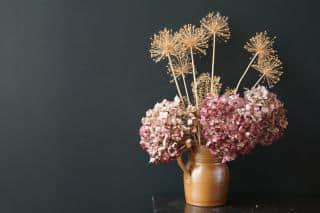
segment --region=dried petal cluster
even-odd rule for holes
[[[196,130],[196,124],[195,107],[191,106],[191,105],[185,108],[179,98],[177,97],[172,101],[164,100],[160,103],[156,104],[153,109],[150,109],[146,112],[146,116],[142,120],[142,125],[140,129],[140,144],[142,148],[147,151],[150,156],[150,163],[168,162],[169,161],[175,159],[180,156],[182,152],[192,145],[192,135]]]
[[[234,160],[238,154],[246,154],[250,152],[255,148],[257,144],[268,145],[272,144],[274,141],[280,138],[287,126],[287,121],[283,105],[276,97],[276,95],[270,92],[264,87],[259,87],[246,91],[244,98],[242,98],[237,95],[221,96],[208,95],[202,102],[200,110],[200,120],[203,135],[207,142],[207,146],[215,157],[223,162]]]
[[[207,143],[206,144],[210,150],[214,157],[223,162],[231,161],[236,158],[237,154],[237,148],[238,140],[237,136],[239,133],[239,127],[238,122],[239,116],[238,109],[244,106],[245,103],[243,99],[237,95],[225,96],[216,96],[211,94],[203,100],[201,105],[200,112],[200,123],[202,127],[202,133]]]
[[[207,39],[208,41],[208,36],[206,32],[203,28],[197,27],[195,25],[187,24],[182,27],[176,35],[180,43],[181,41],[181,51],[189,51],[191,48],[194,52],[194,53],[198,52],[204,54],[206,54],[206,48],[208,48]]]
[[[244,97],[247,101],[247,105],[253,105],[255,109],[255,114],[260,113],[263,115],[261,120],[259,120],[259,124],[262,132],[256,142],[262,145],[270,145],[281,137],[287,127],[288,123],[286,115],[286,111],[282,102],[277,98],[276,94],[269,91],[263,86],[259,86],[259,87],[249,90],[244,93]]]
[[[164,28],[164,29],[158,32],[158,34],[154,34],[152,38],[151,39],[151,46],[150,50],[151,58],[153,58],[155,62],[159,62],[161,60],[167,57],[176,53],[178,46],[177,48],[178,42],[177,37],[174,36],[172,30],[170,30],[166,28]]]
[[[207,33],[211,36],[215,35],[218,38],[226,42],[230,37],[230,29],[228,23],[228,17],[222,16],[219,12],[215,13],[216,12],[210,12],[208,15],[203,18],[202,19],[200,22],[202,27],[207,31]]]

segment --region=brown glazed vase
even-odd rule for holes
[[[186,203],[191,205],[198,206],[220,206],[225,204],[227,200],[228,191],[229,185],[229,170],[227,164],[217,162],[212,155],[208,149],[204,146],[198,146],[194,151],[189,157],[189,160],[184,171],[184,187],[185,197]]]

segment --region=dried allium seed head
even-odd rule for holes
[[[210,93],[211,82],[211,78],[209,74],[210,73],[201,73],[197,78],[197,92],[198,94],[195,93],[195,87],[194,83],[191,84],[194,97],[195,97],[196,94],[199,99],[199,101],[200,101],[206,97],[208,93]],[[214,82],[213,86],[214,90],[213,94],[216,95],[218,95],[220,91],[221,87],[220,78],[219,76],[214,76],[213,81]]]
[[[164,29],[158,32],[158,34],[154,34],[152,38],[151,39],[151,46],[150,50],[151,58],[153,58],[155,62],[158,62],[164,58],[165,58],[170,55],[174,55],[176,53],[177,49],[178,42],[177,38],[173,35],[172,30],[165,28]]]
[[[253,54],[257,54],[260,56],[266,56],[274,54],[276,52],[273,48],[274,41],[275,37],[273,38],[271,38],[268,36],[266,31],[262,32],[259,32],[246,43],[244,47],[247,51]]]
[[[272,55],[274,56],[263,57],[259,58],[255,64],[251,66],[255,69],[260,72],[260,74],[264,76],[263,78],[266,80],[269,86],[269,87],[273,87],[280,79],[280,75],[281,76],[283,72],[281,71],[282,69],[282,63],[279,59],[277,55]]]
[[[185,76],[192,73],[192,65],[190,59],[187,57],[176,57],[176,58],[173,62],[173,70],[177,78],[183,76]],[[172,75],[172,72],[170,67],[168,65],[168,73]]]
[[[207,42],[208,38],[207,34],[203,28],[198,28],[193,25],[189,24],[183,26],[176,35],[177,35],[177,39],[181,42],[182,48],[180,48],[180,51],[184,51],[182,52],[189,51],[191,48],[194,52],[194,53],[198,52],[204,54],[206,53],[205,50],[208,46]]]
[[[211,36],[215,35],[218,38],[226,42],[230,37],[230,29],[228,23],[228,17],[222,16],[221,15],[219,12],[215,13],[216,12],[210,12],[209,14],[200,21],[201,25],[208,33]]]

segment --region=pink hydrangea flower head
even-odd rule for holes
[[[196,110],[194,106],[185,107],[177,96],[172,102],[165,99],[161,102],[156,104],[153,108],[148,110],[145,117],[142,120],[142,125],[140,129],[140,142],[141,148],[145,150],[150,156],[149,162],[152,163],[167,162],[176,158],[181,155],[182,152],[191,146],[192,140],[192,136],[196,131],[196,125],[197,121],[196,114]]]
[[[275,94],[269,91],[263,86],[259,86],[248,90],[244,93],[244,97],[249,105],[251,105],[254,109],[254,116],[256,116],[259,121],[259,128],[261,128],[261,134],[257,141],[260,145],[270,145],[281,137],[287,127],[288,123],[286,115],[286,111],[283,104],[277,97]]]
[[[244,113],[247,113],[243,110],[245,107],[245,100],[237,95],[224,96],[226,95],[218,96],[209,94],[201,103],[200,112],[200,122],[202,129],[202,133],[208,147],[213,155],[218,159],[224,163],[235,159],[238,153],[246,153],[252,150],[255,145],[253,139],[257,133],[252,130],[256,130],[252,125],[251,118]]]

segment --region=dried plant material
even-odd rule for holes
[[[192,73],[192,66],[190,60],[187,56],[183,55],[178,55],[180,56],[176,56],[176,60],[172,63],[172,67],[169,66],[168,68],[168,72],[173,75],[174,75],[178,78],[181,77],[184,85],[185,93],[187,97],[186,98],[188,105],[190,105],[191,104],[189,95],[186,82],[185,76]]]
[[[181,43],[183,51],[187,51],[191,49],[192,49],[193,53],[200,52],[198,53],[206,54],[206,53],[205,49],[208,48],[207,40],[208,40],[207,34],[203,28],[198,28],[194,25],[188,24],[182,27],[177,34],[177,38]]]
[[[273,48],[275,37],[271,39],[271,38],[267,36],[267,32],[265,30],[264,32],[256,33],[255,37],[250,38],[249,42],[246,43],[244,47],[247,51],[253,54],[253,56],[251,60],[240,78],[237,84],[236,88],[235,93],[238,91],[240,84],[244,77],[246,75],[256,58],[266,58],[275,54],[276,52]]]
[[[177,37],[174,36],[172,30],[165,28],[164,29],[158,32],[158,34],[154,34],[152,38],[151,39],[151,46],[150,50],[151,58],[156,62],[158,62],[163,59],[166,59],[168,56],[176,54],[178,42]]]
[[[214,74],[215,62],[216,40],[227,41],[231,35],[227,17],[223,16],[218,12],[211,12],[200,21],[201,27],[190,24],[185,25],[176,32],[166,28],[152,36],[150,50],[151,58],[156,62],[163,60],[168,60],[168,73],[172,76],[172,80],[175,84],[180,98],[176,98],[172,101],[164,100],[146,112],[146,116],[142,120],[140,131],[140,145],[150,156],[150,163],[157,163],[168,162],[175,159],[184,172],[188,172],[184,166],[181,157],[184,151],[194,152],[197,147],[206,146],[215,159],[219,159],[222,163],[233,160],[240,154],[246,154],[250,152],[258,145],[269,145],[281,137],[288,124],[285,109],[282,102],[269,90],[258,84],[264,79],[270,88],[279,81],[282,73],[282,65],[273,46],[275,38],[269,37],[266,31],[257,33],[243,46],[249,52],[251,57],[237,84],[227,89],[221,94],[221,88],[220,77]],[[205,54],[208,47],[212,41],[212,62],[210,71],[199,75],[195,62],[195,54]],[[246,89],[243,95],[238,92],[240,84],[251,68],[256,69],[261,76],[251,89]],[[193,81],[191,85],[192,93],[189,98],[186,75],[192,74]],[[183,83],[184,91],[179,87]]]
[[[151,46],[150,50],[151,58],[156,62],[158,62],[163,59],[168,59],[169,65],[172,71],[172,74],[178,94],[181,100],[183,100],[181,91],[176,77],[174,72],[173,71],[171,56],[175,54],[177,50],[178,45],[177,38],[178,37],[174,36],[172,30],[167,30],[169,29],[165,28],[152,36],[154,37],[152,38],[151,39]]]
[[[197,94],[197,96],[200,101],[206,97],[209,93],[211,93],[210,89],[211,81],[211,76],[208,74],[210,73],[201,73],[197,78],[197,91],[193,82],[192,84],[192,91],[195,98]],[[222,86],[220,82],[220,77],[216,76],[214,78],[214,95],[218,95]]]
[[[189,74],[192,74],[192,65],[190,59],[187,57],[177,57],[176,60],[173,61],[173,66],[174,72],[177,78],[180,77],[185,76]],[[169,68],[169,72],[171,72],[170,67],[167,68]]]
[[[256,54],[258,54],[260,56],[267,56],[273,54],[277,52],[273,49],[273,46],[275,38],[271,38],[268,36],[266,31],[262,32],[260,32],[255,34],[245,45],[244,48],[249,52],[255,55]]]
[[[228,17],[223,16],[218,12],[211,12],[200,21],[201,25],[207,32],[210,36],[214,36],[220,39],[225,42],[230,38],[231,32],[230,34],[230,29],[228,23]]]
[[[235,88],[233,88],[227,87],[224,92],[224,95],[227,96],[234,95],[235,93]]]
[[[150,163],[154,163],[167,162],[180,156],[186,149],[185,143],[188,141],[192,141],[192,137],[197,130],[196,125],[198,121],[196,116],[195,107],[191,106],[185,107],[179,98],[175,97],[174,101],[169,101],[165,99],[159,103],[156,103],[153,108],[148,110],[145,117],[142,118],[142,124],[140,128],[140,145],[142,149],[147,151],[150,156]]]
[[[205,29],[210,37],[212,38],[212,57],[211,78],[211,93],[214,93],[214,74],[215,58],[215,54],[216,38],[218,38],[226,42],[230,37],[230,29],[228,23],[228,17],[222,16],[221,16],[219,12],[215,13],[214,12],[210,12],[209,14],[200,21],[201,25],[201,27]]]
[[[210,92],[216,95],[220,95],[219,94],[221,90],[222,84],[220,83],[220,79],[222,79],[218,76],[213,76],[213,78],[211,78],[211,82],[213,86],[212,85],[212,90],[210,90]]]
[[[269,86],[269,87],[273,87],[279,80],[280,82],[280,76],[281,76],[283,72],[281,71],[282,69],[282,63],[279,59],[278,56],[274,55],[274,56],[259,58],[256,63],[252,65],[253,68],[260,72],[261,76],[254,86],[254,87],[258,85],[261,80],[264,79],[266,80]]]

